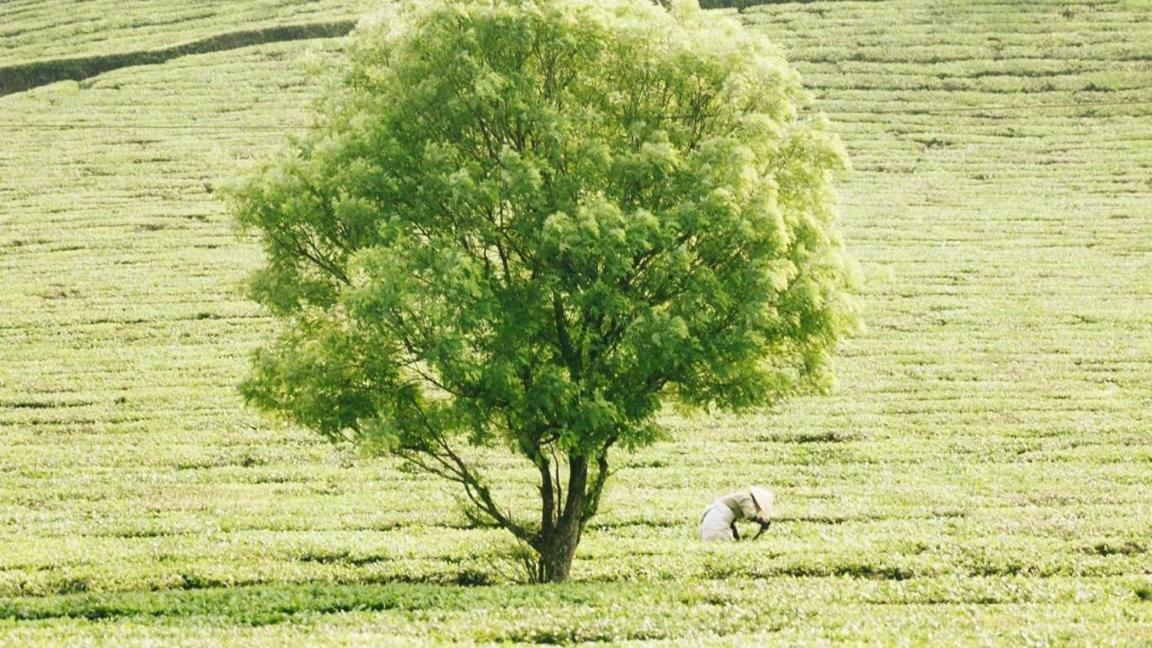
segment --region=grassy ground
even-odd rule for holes
[[[168,47],[201,38],[234,31],[353,18],[369,10],[373,4],[365,0],[248,0],[241,2],[226,0],[200,0],[194,3],[182,3],[165,0],[134,0],[130,3],[102,0],[75,2],[64,0],[8,0],[0,5],[0,67],[39,60],[120,53]]]
[[[575,582],[558,588],[510,585],[505,540],[498,532],[467,527],[451,488],[272,424],[243,408],[233,388],[271,322],[244,300],[237,283],[258,261],[258,248],[232,231],[216,190],[307,122],[307,103],[316,90],[302,70],[325,67],[338,41],[296,41],[127,69],[0,98],[0,643],[812,642],[835,640],[890,644],[1152,643],[1152,3],[1126,2],[821,2],[771,5],[746,14],[785,48],[844,139],[856,169],[843,182],[843,230],[864,275],[861,304],[868,329],[845,345],[831,398],[803,399],[763,417],[669,417],[675,439],[617,460],[622,467],[577,558]],[[754,481],[775,488],[780,520],[758,545],[703,546],[694,540],[700,511],[716,493]],[[107,35],[74,41],[50,31],[9,51],[14,34],[52,22],[61,4],[5,3],[4,49],[26,59],[132,46],[154,37],[108,24]],[[345,17],[346,3],[221,3],[170,17],[226,32],[273,5],[294,21],[314,9]],[[529,475],[512,463],[492,463],[524,494]]]

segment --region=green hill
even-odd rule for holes
[[[863,276],[860,301],[867,329],[843,347],[833,396],[793,401],[770,415],[746,418],[666,415],[676,438],[615,461],[622,466],[577,556],[573,583],[554,587],[514,586],[503,534],[467,525],[453,488],[262,420],[234,392],[250,353],[274,324],[242,295],[238,282],[258,263],[258,246],[234,233],[217,190],[308,125],[308,106],[340,49],[341,39],[298,40],[179,57],[0,97],[0,603],[0,644],[178,644],[656,641],[703,644],[855,642],[928,645],[1133,643],[1152,642],[1152,233],[1152,9],[1145,0],[1064,2],[911,1],[775,3],[747,10],[743,19],[779,42],[848,146],[855,169],[841,181],[842,229]],[[110,1],[9,3],[0,6],[0,65],[143,51],[254,28],[354,19],[364,8],[353,2],[144,3],[121,15]],[[704,547],[696,539],[698,517],[713,495],[752,482],[778,491],[779,520],[759,543]],[[510,489],[526,490],[532,475],[503,457],[492,459]]]
[[[111,0],[86,0],[82,2],[69,2],[62,0],[9,0],[0,6],[0,67],[35,61],[112,54],[161,48],[226,32],[358,18],[374,5],[366,0],[251,0],[243,2],[224,0],[201,0],[195,3],[176,3],[165,0],[135,0],[128,4]]]

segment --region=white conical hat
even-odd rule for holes
[[[769,490],[763,487],[753,485],[750,489],[752,497],[760,508],[760,519],[765,522],[770,521],[774,502],[774,494]]]

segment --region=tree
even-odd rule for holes
[[[262,237],[267,262],[250,280],[251,295],[284,320],[283,333],[258,353],[242,391],[249,401],[336,440],[347,440],[460,484],[476,520],[504,527],[535,551],[537,580],[565,580],[584,527],[600,508],[613,448],[635,449],[655,441],[662,432],[656,417],[664,402],[741,411],[828,383],[828,358],[850,319],[844,295],[847,272],[835,231],[830,176],[845,165],[840,147],[817,120],[800,119],[799,109],[807,100],[797,76],[762,37],[684,3],[667,12],[646,0],[467,0],[406,6],[355,36],[342,84],[321,107],[318,128],[233,193],[238,221]],[[476,448],[507,449],[522,459],[537,483],[539,509],[528,518],[507,506],[475,457]]]

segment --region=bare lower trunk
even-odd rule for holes
[[[521,544],[514,555],[527,572],[528,579],[537,582],[562,582],[569,577],[575,553],[585,525],[598,511],[602,493],[609,474],[608,449],[618,440],[612,435],[598,448],[589,454],[561,454],[551,440],[546,447],[530,438],[522,440],[520,449],[537,466],[540,476],[541,513],[538,526],[522,522],[497,504],[490,489],[477,471],[456,453],[444,438],[434,438],[437,443],[396,450],[396,454],[421,468],[462,485],[471,507],[464,510],[472,521],[482,524],[494,524],[511,532]],[[532,553],[521,553],[523,547],[528,547]],[[567,463],[567,479],[562,478]]]
[[[586,492],[588,472],[588,463],[584,457],[571,457],[569,464],[569,475],[567,495],[562,514],[553,524],[541,530],[533,545],[538,554],[537,579],[541,582],[561,582],[567,580],[586,519]]]
[[[580,530],[578,527],[570,533],[562,535],[557,534],[546,544],[539,549],[538,575],[540,582],[561,582],[568,579],[576,550],[579,543]]]

